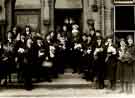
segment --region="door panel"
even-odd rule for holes
[[[38,27],[39,23],[39,15],[17,15],[17,25],[18,25],[22,28],[23,28],[27,25],[30,25],[34,31],[38,29],[39,25]]]

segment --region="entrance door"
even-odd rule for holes
[[[82,10],[80,9],[56,9],[55,12],[55,29],[56,31],[57,27],[60,27],[62,30],[62,26],[65,24],[67,24],[71,25],[75,24],[79,25],[80,32],[81,30],[82,32]],[[70,31],[70,29],[67,30]]]

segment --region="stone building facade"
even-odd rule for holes
[[[2,32],[6,32],[11,29],[12,25],[17,25],[22,27],[22,28],[27,24],[31,25],[34,31],[42,33],[45,36],[50,30],[54,30],[59,23],[62,23],[63,19],[65,19],[65,17],[72,18],[70,19],[75,18],[76,20],[76,24],[77,22],[80,27],[82,32],[87,32],[88,30],[88,26],[87,21],[91,19],[92,20],[94,20],[95,24],[95,28],[96,30],[100,30],[104,38],[105,37],[110,35],[114,35],[114,39],[116,39],[117,32],[121,32],[124,30],[116,30],[116,10],[115,12],[117,6],[129,6],[133,5],[134,7],[134,0],[0,0],[0,31],[3,37],[5,33]],[[134,35],[134,29],[130,30],[131,29],[123,31],[126,32],[133,32]]]

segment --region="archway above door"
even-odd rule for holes
[[[73,9],[82,8],[82,0],[56,0],[55,3],[55,8],[58,9],[64,9],[62,8],[69,9]]]

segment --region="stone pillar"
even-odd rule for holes
[[[98,9],[97,12],[93,12],[93,18],[95,21],[95,28],[96,30],[100,30],[100,0],[95,1],[98,3],[96,4]]]
[[[40,0],[41,4],[41,33],[44,39],[45,37],[45,36],[48,32],[48,31],[50,20],[49,11],[50,13],[49,8],[49,4],[48,0]]]
[[[94,2],[93,0],[88,0],[87,5],[88,3],[87,14],[88,12],[87,16],[88,14],[88,19],[93,19],[92,10],[92,6]]]
[[[105,0],[105,35],[108,36],[112,35],[112,31],[113,33],[112,29],[112,25],[110,25],[114,22],[111,21],[112,19],[111,15],[112,17],[111,13],[112,15],[112,9],[113,5],[112,4],[112,0]]]
[[[11,29],[11,28],[13,24],[13,15],[14,17],[13,11],[14,7],[13,9],[14,5],[12,4],[15,3],[15,0],[6,0],[5,4],[7,5],[5,5],[6,9],[6,18],[7,22],[6,27],[6,31],[12,30]]]
[[[92,13],[93,15],[91,7],[94,1],[92,0],[83,0],[83,32],[88,32],[88,26],[87,22],[90,18],[90,20],[94,18],[93,17]]]
[[[6,17],[5,16],[5,0],[0,0],[0,8],[1,6],[0,13],[0,21],[4,21],[3,20],[5,21]]]
[[[88,15],[87,17],[88,12],[87,14],[88,10],[87,12],[88,6],[88,0],[83,0],[83,4],[82,2],[83,6],[83,32],[87,32],[88,26],[87,27],[87,23]]]
[[[101,32],[103,37],[105,37],[105,19],[104,15],[105,17],[104,13],[105,5],[104,4],[104,0],[100,0],[100,6],[101,4],[100,9],[100,20],[101,18],[100,24]],[[107,1],[108,0],[106,0],[106,1]]]
[[[49,4],[50,12],[50,22],[49,31],[52,30],[54,30],[54,16],[55,4],[55,0],[49,0]]]
[[[5,0],[0,0],[0,8],[1,6],[0,13],[0,37],[1,39],[0,40],[4,41],[4,32],[5,32],[4,28],[6,20],[5,11]]]

